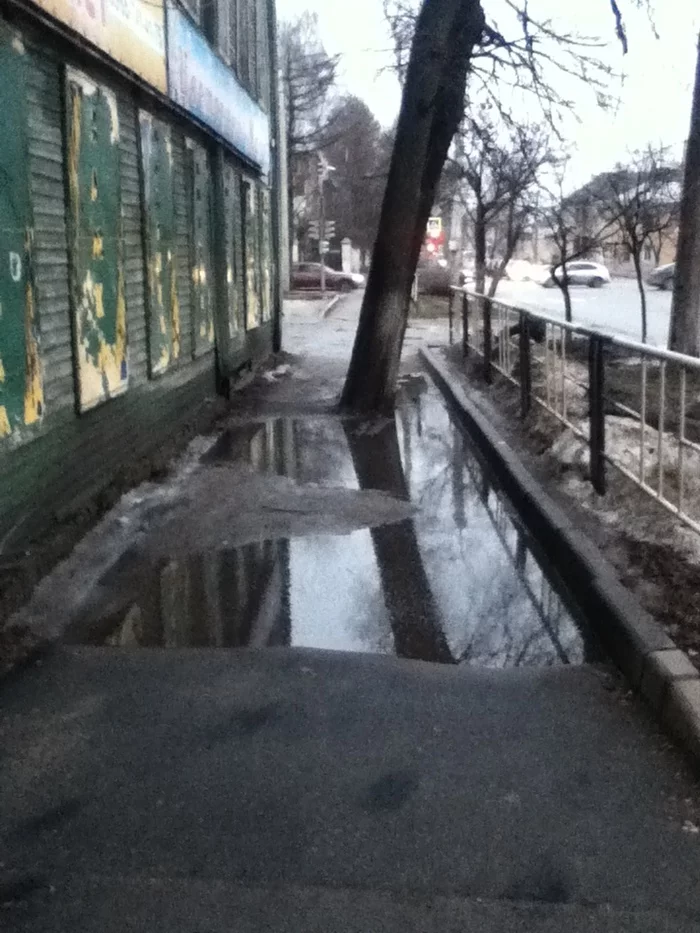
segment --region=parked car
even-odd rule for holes
[[[566,274],[569,285],[582,285],[594,288],[600,287],[611,282],[611,276],[607,267],[601,264],[589,261],[575,261],[566,263]],[[558,284],[555,278],[560,281],[563,274],[562,266],[558,266],[554,271],[554,275],[549,269],[540,282],[544,287],[554,287]]]
[[[675,262],[660,266],[653,270],[649,275],[647,279],[648,284],[661,290],[665,290],[673,287],[675,275]]]
[[[300,290],[309,289],[315,290],[321,288],[321,263],[301,263],[293,266],[291,278],[291,288]],[[365,276],[357,273],[345,273],[325,266],[325,283],[328,290],[345,292],[363,287],[365,283]]]

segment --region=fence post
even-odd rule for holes
[[[469,314],[468,297],[466,291],[464,291],[462,297],[462,343],[463,357],[466,358],[469,352]]]
[[[490,298],[482,295],[478,299],[481,304],[483,311],[484,358],[484,379],[489,385],[492,381],[492,308]]]
[[[449,345],[452,346],[454,342],[453,330],[454,318],[454,307],[453,303],[454,299],[454,294],[451,289],[449,292],[448,305],[449,333]]]
[[[589,343],[589,407],[590,429],[590,466],[591,480],[595,491],[601,495],[606,493],[605,448],[605,415],[604,406],[605,380],[604,339],[599,336],[591,336]]]
[[[530,412],[531,404],[531,351],[529,317],[525,312],[520,311],[519,356],[519,369],[521,404],[521,416],[524,420]]]

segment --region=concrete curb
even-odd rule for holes
[[[507,494],[543,548],[553,566],[576,601],[586,614],[601,642],[634,689],[640,692],[663,725],[700,764],[700,674],[689,659],[619,581],[610,565],[590,539],[575,527],[563,510],[534,478],[517,455],[492,426],[473,402],[443,360],[424,346],[421,356],[439,388],[456,411]]]
[[[340,294],[336,294],[331,300],[326,307],[322,310],[321,314],[321,318],[324,319],[328,317],[331,312],[336,306],[341,298]]]

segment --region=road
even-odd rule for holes
[[[636,282],[628,279],[615,279],[611,284],[599,289],[572,287],[573,314],[575,323],[591,326],[609,333],[617,333],[634,340],[641,340],[641,322],[640,299]],[[558,289],[547,289],[531,282],[502,282],[496,296],[504,301],[549,314],[563,317],[564,311],[562,296]],[[648,288],[648,343],[662,348],[667,346],[672,293]]]

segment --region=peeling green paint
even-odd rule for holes
[[[244,255],[245,259],[246,305],[246,326],[248,330],[256,329],[261,323],[260,283],[259,272],[260,267],[259,260],[260,241],[259,236],[259,214],[257,200],[257,190],[253,181],[243,181],[241,202],[243,210],[243,222],[245,245]]]
[[[149,355],[150,376],[164,372],[179,358],[181,346],[179,302],[177,290],[175,215],[173,192],[173,156],[170,126],[144,112],[139,113],[140,122],[145,244],[148,275]]]
[[[191,159],[193,207],[192,263],[194,349],[195,355],[200,355],[213,347],[215,342],[212,243],[212,192],[211,175],[207,150],[190,142]]]
[[[67,70],[67,152],[69,203],[69,241],[71,265],[71,294],[73,307],[76,378],[79,409],[85,411],[109,398],[124,392],[128,384],[126,310],[121,235],[119,128],[116,98],[111,91],[76,71]]]
[[[39,425],[44,412],[43,388],[32,265],[33,238],[29,175],[26,86],[28,62],[23,41],[16,31],[0,23],[0,98],[2,102],[3,132],[0,144],[0,302],[0,440],[14,445],[30,438],[32,427]]]

